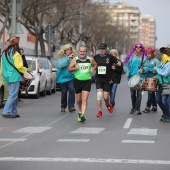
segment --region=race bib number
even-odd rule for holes
[[[106,66],[98,66],[98,74],[106,74]]]
[[[88,65],[88,63],[79,63],[78,66],[79,64],[79,69],[80,73],[82,73],[89,72]]]

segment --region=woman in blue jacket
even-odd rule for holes
[[[61,88],[61,112],[65,112],[65,110],[67,107],[68,105],[69,112],[72,112],[76,110],[74,107],[75,103],[75,93],[73,83],[74,85],[74,73],[72,72],[68,72],[68,68],[71,61],[73,57],[76,57],[76,53],[73,48],[71,44],[67,44],[62,47],[62,49],[58,52],[57,57],[58,57],[57,62],[57,66],[58,70],[57,75],[57,83],[59,83]],[[68,94],[68,98],[67,100],[67,96]],[[69,93],[69,94],[66,93],[70,92]]]

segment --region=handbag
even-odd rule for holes
[[[163,83],[162,86],[163,90],[162,91],[162,95],[169,95],[170,93],[170,84],[166,83]]]

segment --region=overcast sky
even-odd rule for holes
[[[170,43],[170,0],[118,0],[120,1],[126,2],[131,5],[135,7],[138,7],[141,12],[142,15],[145,14],[151,15],[155,17],[156,21],[156,37],[157,35],[156,47],[158,48],[169,45]],[[110,3],[115,3],[119,1],[117,0],[109,0]]]

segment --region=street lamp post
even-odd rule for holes
[[[13,0],[12,5],[12,17],[11,28],[11,32],[10,37],[17,35],[16,34],[16,0]]]

